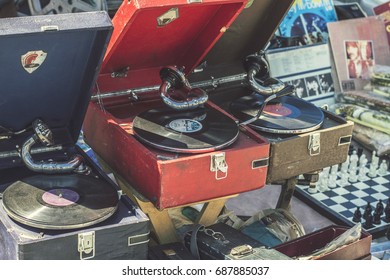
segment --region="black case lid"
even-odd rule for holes
[[[90,98],[92,88],[96,80],[107,44],[112,30],[112,24],[107,12],[95,12],[11,18],[0,19],[0,126],[8,130],[15,132],[28,128],[36,118],[40,118],[52,129],[55,144],[73,144],[77,141]],[[0,127],[0,147],[0,151],[14,150],[16,145],[20,145],[28,136],[33,134],[32,129],[26,132],[8,139],[1,136],[5,132]]]
[[[295,0],[253,0],[248,2],[247,6],[214,46],[204,59],[210,67],[228,64],[234,64],[241,63],[247,56],[255,53],[265,48],[294,1]]]

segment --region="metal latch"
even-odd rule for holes
[[[246,244],[242,245],[235,247],[231,250],[231,255],[238,257],[245,256],[253,253],[253,248],[249,245]]]
[[[78,236],[78,250],[80,254],[80,258],[81,260],[90,259],[94,257],[95,255],[95,233],[96,232],[92,231],[91,232],[79,233]]]
[[[313,156],[320,154],[320,133],[314,133],[310,135],[308,148],[309,152],[310,155]]]
[[[210,170],[211,172],[215,172],[215,178],[218,180],[223,179],[227,177],[228,167],[228,166],[225,159],[225,153],[223,152],[221,153],[211,155]]]

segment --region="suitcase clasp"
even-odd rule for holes
[[[312,156],[319,155],[320,153],[320,133],[314,133],[310,135],[308,149],[311,157]]]
[[[211,172],[215,172],[215,176],[216,180],[218,180],[223,179],[227,177],[228,167],[228,166],[225,159],[225,153],[224,152],[220,153],[211,155],[210,170]]]
[[[80,254],[80,260],[84,260],[93,258],[95,255],[95,233],[96,232],[92,231],[91,232],[87,232],[81,233],[78,234],[78,250]]]
[[[240,257],[248,255],[253,253],[253,248],[249,245],[246,244],[242,245],[235,247],[231,250],[231,255],[235,256],[236,257]]]

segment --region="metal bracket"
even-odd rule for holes
[[[95,254],[95,233],[96,232],[92,231],[91,232],[87,232],[81,233],[78,234],[78,250],[80,254],[80,260],[84,260],[94,258]]]
[[[352,139],[352,135],[346,135],[348,136],[343,136],[339,138],[338,145],[338,146],[345,145],[349,145],[351,143]]]
[[[228,167],[228,166],[225,159],[225,153],[223,152],[221,153],[211,155],[210,170],[211,172],[215,172],[215,178],[218,180],[223,179],[227,177]],[[219,174],[223,173],[222,174],[222,175]]]
[[[310,135],[308,148],[310,156],[320,155],[320,133],[314,133]]]
[[[169,10],[168,11],[157,18],[157,25],[160,27],[167,25],[172,22],[179,17],[179,13],[178,8],[173,8]]]
[[[142,234],[128,237],[128,246],[133,246],[142,244],[150,242],[149,241],[149,236],[150,232],[149,231],[146,233]]]
[[[111,77],[114,78],[124,78],[128,76],[128,72],[130,68],[131,67],[126,67],[118,71],[114,72],[111,73]]]

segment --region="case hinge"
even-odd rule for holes
[[[90,259],[94,257],[95,255],[95,233],[96,232],[92,231],[91,232],[87,232],[81,233],[78,234],[78,250],[80,254],[80,258],[81,260]]]
[[[310,135],[309,139],[309,143],[308,147],[309,153],[311,156],[319,155],[320,153],[320,133],[314,133]]]
[[[215,172],[215,178],[218,180],[223,179],[227,177],[228,167],[228,166],[225,159],[225,153],[223,152],[221,153],[211,155],[210,170],[211,172]]]

